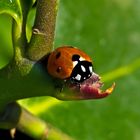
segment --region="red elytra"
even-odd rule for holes
[[[70,78],[72,71],[74,67],[72,59],[73,55],[75,55],[75,54],[80,56],[80,57],[84,59],[88,62],[92,62],[91,58],[85,53],[79,49],[71,46],[65,46],[57,48],[51,53],[50,54],[48,58],[48,62],[47,67],[48,73],[54,77],[61,79],[66,79]]]

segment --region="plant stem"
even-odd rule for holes
[[[21,76],[18,72],[16,73],[13,72],[11,76],[10,70],[11,71],[14,70],[10,67],[8,67],[0,71],[0,81],[1,85],[0,92],[1,93],[0,100],[0,109],[5,104],[9,104],[7,103],[13,102],[20,99],[32,97],[43,96],[53,96],[53,94],[58,90],[54,88],[54,84],[53,81],[49,75],[43,70],[39,64],[35,64],[31,70],[28,74],[28,75]]]
[[[10,64],[1,70],[0,71],[0,82],[1,84],[0,93],[2,93],[0,99],[0,110],[7,104],[16,100],[26,98],[38,96],[53,96],[57,89],[54,88],[54,84],[53,81],[46,71],[42,70],[42,69],[39,65],[32,61],[26,58],[26,54],[25,54],[27,42],[26,37],[25,31],[26,27],[26,22],[27,16],[31,6],[31,3],[26,0],[25,1],[21,0],[20,2],[22,8],[21,8],[23,16],[21,19],[21,23],[19,24],[18,25],[16,21],[13,21],[13,30],[12,28],[13,39],[14,55],[13,59]],[[37,59],[36,60],[46,54],[52,47],[54,36],[55,25],[57,9],[57,0],[38,0],[38,5],[36,19],[34,28],[36,28],[39,32],[39,34],[33,34],[29,48],[30,55],[29,56],[37,57]],[[35,88],[32,87],[34,86]]]
[[[10,103],[5,109],[3,113],[0,117],[1,122],[0,123],[0,127],[7,129],[11,128],[16,128],[22,132],[23,132],[28,135],[32,137],[33,138],[43,140],[47,140],[51,139],[51,140],[55,139],[60,140],[64,139],[67,140],[72,140],[72,138],[71,138],[57,129],[48,124],[46,124],[46,122],[40,119],[29,112],[18,104],[14,102],[15,103]]]
[[[39,60],[44,56],[49,53],[53,46],[54,36],[55,28],[56,16],[57,14],[58,0],[38,0],[37,7],[37,9],[35,23],[33,30],[33,32],[29,46],[27,54],[29,58],[30,59],[35,61]]]
[[[14,20],[13,19],[12,34],[12,38],[14,50],[14,56],[12,61],[9,66],[11,70],[13,70],[14,71],[10,71],[11,75],[15,75],[13,73],[19,74],[19,76],[27,75],[30,71],[33,65],[33,63],[29,60],[26,58],[26,54],[25,53],[27,45],[26,30],[26,26],[27,18],[29,11],[30,10],[32,5],[32,1],[24,0],[25,1],[21,0],[20,0],[21,10],[22,16],[20,24],[16,24],[18,23]]]

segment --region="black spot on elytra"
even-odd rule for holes
[[[72,57],[72,61],[79,61],[80,57],[80,55],[76,54],[75,53]]]
[[[59,51],[56,55],[56,59],[58,59],[61,55],[61,53]]]
[[[62,68],[60,67],[59,66],[56,70],[58,74],[60,72]]]

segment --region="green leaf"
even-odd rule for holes
[[[22,13],[20,4],[19,0],[1,0],[0,3],[0,13],[6,13],[12,16],[16,21],[18,24],[20,22],[21,24],[22,17]]]
[[[35,2],[35,0],[24,0],[26,1],[20,0],[0,0],[0,14],[5,13],[11,15],[15,20],[18,24],[21,24],[23,16],[22,10],[25,10],[25,6],[26,7],[30,7],[31,4],[32,6]],[[23,7],[24,9],[22,9]]]
[[[13,54],[12,45],[11,29],[12,23],[12,18],[9,16],[2,14],[0,16],[0,40],[1,44],[0,42],[0,68],[5,66],[9,61],[12,57]]]
[[[16,42],[15,39],[19,39],[22,36],[23,36],[23,25],[28,28],[28,24],[27,23],[27,27],[25,22],[28,15],[28,13],[31,7],[35,2],[35,0],[0,0],[0,27],[1,31],[0,36],[1,43],[0,48],[0,68],[4,66],[8,63],[11,58],[13,54],[12,46],[14,48],[15,48],[15,44],[12,43],[12,41]],[[12,21],[12,17],[15,21],[15,22]],[[27,38],[29,35],[29,33],[27,33]],[[15,27],[14,24],[12,23],[16,23]],[[13,33],[11,34],[11,31],[13,31]],[[11,28],[14,27],[13,29]],[[20,42],[19,40],[17,41]],[[31,30],[30,31],[31,33]],[[22,35],[21,34],[22,32]],[[15,36],[17,37],[14,37]]]

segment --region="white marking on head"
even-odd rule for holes
[[[82,64],[81,66],[81,70],[84,72],[86,72],[86,70],[84,66]]]
[[[78,63],[78,61],[73,61],[73,67],[75,67]]]
[[[82,57],[79,58],[80,61],[84,61],[85,59]]]
[[[87,77],[82,78],[85,80],[86,78]]]
[[[92,74],[92,66],[89,66],[89,70]]]
[[[81,75],[80,74],[76,74],[78,75],[74,78],[79,81],[81,80]]]

